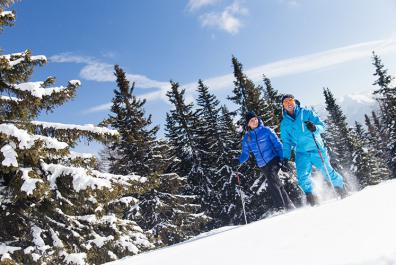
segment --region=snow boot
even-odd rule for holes
[[[343,187],[335,187],[335,190],[337,194],[341,199],[345,198],[348,194],[345,188],[345,186]]]
[[[305,192],[307,203],[308,203],[312,206],[318,205],[319,204],[318,201],[317,197],[312,193],[311,192],[307,192],[306,194]]]

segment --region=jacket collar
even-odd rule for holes
[[[288,113],[284,108],[283,112],[283,116],[293,121],[295,121],[299,114],[300,114],[301,108],[299,104],[296,104],[295,107],[294,112],[295,116],[294,114],[295,117],[294,118],[288,114]]]

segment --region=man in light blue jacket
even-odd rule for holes
[[[327,152],[326,148],[320,135],[325,129],[325,125],[317,115],[310,109],[300,107],[299,102],[295,99],[293,95],[285,95],[282,99],[283,109],[284,107],[283,116],[280,127],[283,146],[283,156],[286,161],[290,160],[292,149],[295,153],[295,160],[299,185],[305,193],[308,202],[312,205],[318,204],[317,199],[313,192],[311,177],[312,167],[313,165],[320,171],[327,181],[331,182],[338,194],[343,198],[346,194],[343,178],[339,173],[334,170],[330,163],[330,159]]]
[[[246,116],[247,131],[242,140],[242,152],[239,160],[239,164],[242,164],[248,160],[250,151],[254,154],[257,165],[261,170],[262,174],[267,178],[268,190],[271,195],[275,208],[280,210],[287,209],[291,209],[295,208],[283,186],[282,182],[279,178],[278,173],[281,167],[282,153],[282,145],[278,137],[272,129],[263,125],[262,121],[258,118],[254,112],[248,112]]]

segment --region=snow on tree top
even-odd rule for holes
[[[15,19],[15,14],[11,11],[4,11],[0,12],[0,17],[2,18],[7,17],[11,17],[9,18]]]
[[[70,80],[69,83],[75,86],[80,86],[81,85],[81,81],[79,80]]]
[[[32,124],[44,127],[45,128],[64,129],[64,130],[68,129],[72,130],[74,129],[84,131],[88,131],[93,133],[100,134],[105,135],[103,134],[112,135],[118,135],[118,131],[110,129],[103,127],[96,126],[92,124],[79,125],[71,124],[54,123],[48,122],[36,121],[32,121]]]

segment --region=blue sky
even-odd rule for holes
[[[112,66],[117,63],[126,71],[131,81],[136,81],[136,94],[147,98],[146,112],[153,115],[154,123],[162,125],[166,112],[170,107],[164,96],[171,78],[186,87],[188,99],[192,101],[197,80],[201,77],[222,101],[227,104],[226,96],[231,94],[232,88],[231,55],[235,55],[243,64],[248,76],[261,85],[261,74],[266,74],[280,92],[294,93],[304,104],[315,105],[323,102],[322,87],[330,87],[338,98],[346,94],[363,92],[371,89],[373,68],[371,64],[371,50],[377,50],[391,74],[396,75],[396,2],[392,0],[237,0],[135,1],[126,0],[108,1],[101,0],[67,1],[39,0],[33,1],[24,0],[12,6],[17,13],[16,26],[7,29],[0,35],[1,41],[0,45],[4,53],[19,52],[29,47],[35,55],[44,54],[49,58],[49,64],[36,70],[33,81],[41,80],[50,75],[56,75],[59,85],[65,85],[67,80],[78,79],[83,83],[76,98],[49,115],[41,115],[40,120],[77,124],[96,123],[106,117],[115,86]]]

